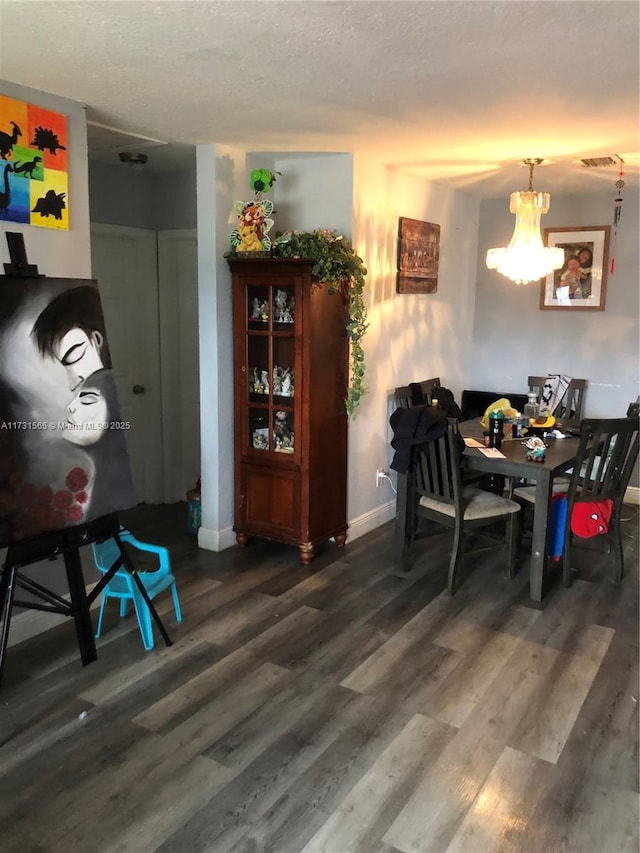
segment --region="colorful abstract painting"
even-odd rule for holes
[[[57,278],[17,278],[0,275],[0,547],[70,527],[81,525],[136,504],[125,439],[130,424],[121,420],[99,293],[95,281]]]
[[[67,116],[0,95],[0,221],[16,222],[67,231],[69,227],[68,192]]]

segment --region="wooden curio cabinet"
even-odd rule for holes
[[[347,453],[347,417],[345,407],[348,373],[347,307],[341,293],[332,294],[311,275],[312,261],[264,258],[229,259],[233,277],[234,407],[234,529],[239,545],[245,545],[249,537],[259,536],[299,546],[303,563],[312,561],[316,544],[333,537],[339,547],[346,539]]]

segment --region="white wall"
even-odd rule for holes
[[[0,225],[2,235],[0,251],[3,259],[10,260],[4,234],[8,231],[23,233],[29,262],[37,265],[40,273],[50,277],[91,278],[89,219],[86,115],[83,104],[2,80],[1,85],[2,94],[68,116],[68,187],[67,206],[69,213],[69,230],[67,231],[4,221]]]
[[[608,277],[605,312],[539,311],[540,283],[517,286],[496,272],[487,270],[484,260],[487,248],[507,245],[513,231],[514,219],[508,208],[508,199],[483,201],[481,207],[477,272],[477,294],[473,346],[474,357],[470,367],[470,387],[489,390],[526,391],[527,376],[561,373],[590,381],[585,398],[585,413],[592,417],[622,416],[639,393],[639,266],[638,241],[639,227],[638,192],[626,192],[615,248],[615,274]],[[562,197],[552,194],[550,211],[543,217],[542,228],[607,225],[612,222],[614,185],[606,190],[592,194]]]
[[[303,231],[326,228],[351,237],[353,224],[353,156],[349,154],[315,155],[275,159],[273,168],[280,173],[273,188],[274,201],[276,208],[274,215],[275,224],[272,232],[297,229]]]
[[[232,215],[235,200],[245,198],[247,182],[246,156],[244,151],[223,146],[201,145],[196,150],[198,180],[197,187],[200,368],[201,432],[202,462],[202,524],[197,540],[201,547],[218,551],[234,544],[235,538],[231,529],[233,521],[233,398],[231,273],[223,254],[229,249],[229,235],[235,224]]]
[[[90,217],[92,222],[150,229],[158,231],[192,229],[196,227],[196,178],[195,169],[171,174],[158,174],[120,164],[111,165],[94,163],[89,166]]]
[[[389,417],[394,408],[393,391],[396,386],[436,376],[458,396],[467,384],[472,353],[471,344],[473,328],[479,199],[386,167],[379,162],[357,154],[354,171],[354,217],[353,244],[368,268],[366,292],[369,326],[364,342],[367,371],[365,382],[368,390],[350,426],[349,443],[349,492],[348,511],[351,539],[393,517],[395,506],[394,496],[388,484],[375,488],[376,467],[388,467],[392,457]],[[396,294],[398,218],[402,216],[440,224],[440,259],[437,292],[432,294]]]

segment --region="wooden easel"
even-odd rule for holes
[[[120,568],[124,567],[133,577],[167,646],[171,646],[172,642],[120,538],[120,522],[114,513],[76,527],[70,527],[9,545],[7,557],[0,574],[0,686],[9,634],[13,606],[72,616],[75,622],[81,661],[84,667],[98,658],[90,612],[91,605]],[[101,542],[111,537],[117,542],[120,556],[87,595],[79,548],[94,542]],[[63,555],[69,585],[70,601],[21,573],[19,569],[42,560],[53,559]],[[19,601],[14,597],[17,586],[24,589],[40,600]]]
[[[167,646],[173,645],[119,536],[120,526],[117,514],[112,514],[85,524],[42,535],[9,545],[6,560],[0,573],[0,686],[7,645],[12,609],[15,606],[57,613],[74,618],[82,664],[86,665],[97,659],[94,635],[90,614],[91,605],[119,569],[124,567],[133,577]],[[80,555],[79,547],[113,538],[118,545],[120,555],[87,596]],[[18,569],[45,559],[56,559],[61,554],[64,559],[70,595],[70,601],[22,574]],[[18,586],[35,596],[40,601],[20,601],[15,599],[15,591]]]
[[[0,570],[0,686],[7,646],[12,609],[16,606],[73,616],[75,623],[82,664],[86,665],[97,659],[94,635],[90,614],[91,605],[119,569],[124,567],[133,577],[167,646],[172,643],[119,536],[120,526],[118,516],[114,513],[81,525],[42,534],[36,537],[9,544],[5,563]],[[118,545],[120,555],[87,596],[79,548],[112,537]],[[70,595],[70,601],[24,575],[19,570],[28,565],[47,559],[54,560],[61,555],[64,559]],[[3,264],[6,276],[25,278],[45,277],[39,274],[37,266],[28,263],[23,234],[15,232],[6,232],[11,262]],[[19,601],[14,598],[17,586],[28,592],[38,600]]]

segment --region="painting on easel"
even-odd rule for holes
[[[95,281],[76,279],[2,277],[0,281],[0,547],[49,532],[83,524],[136,504],[125,440],[128,424],[121,421],[99,292]]]

